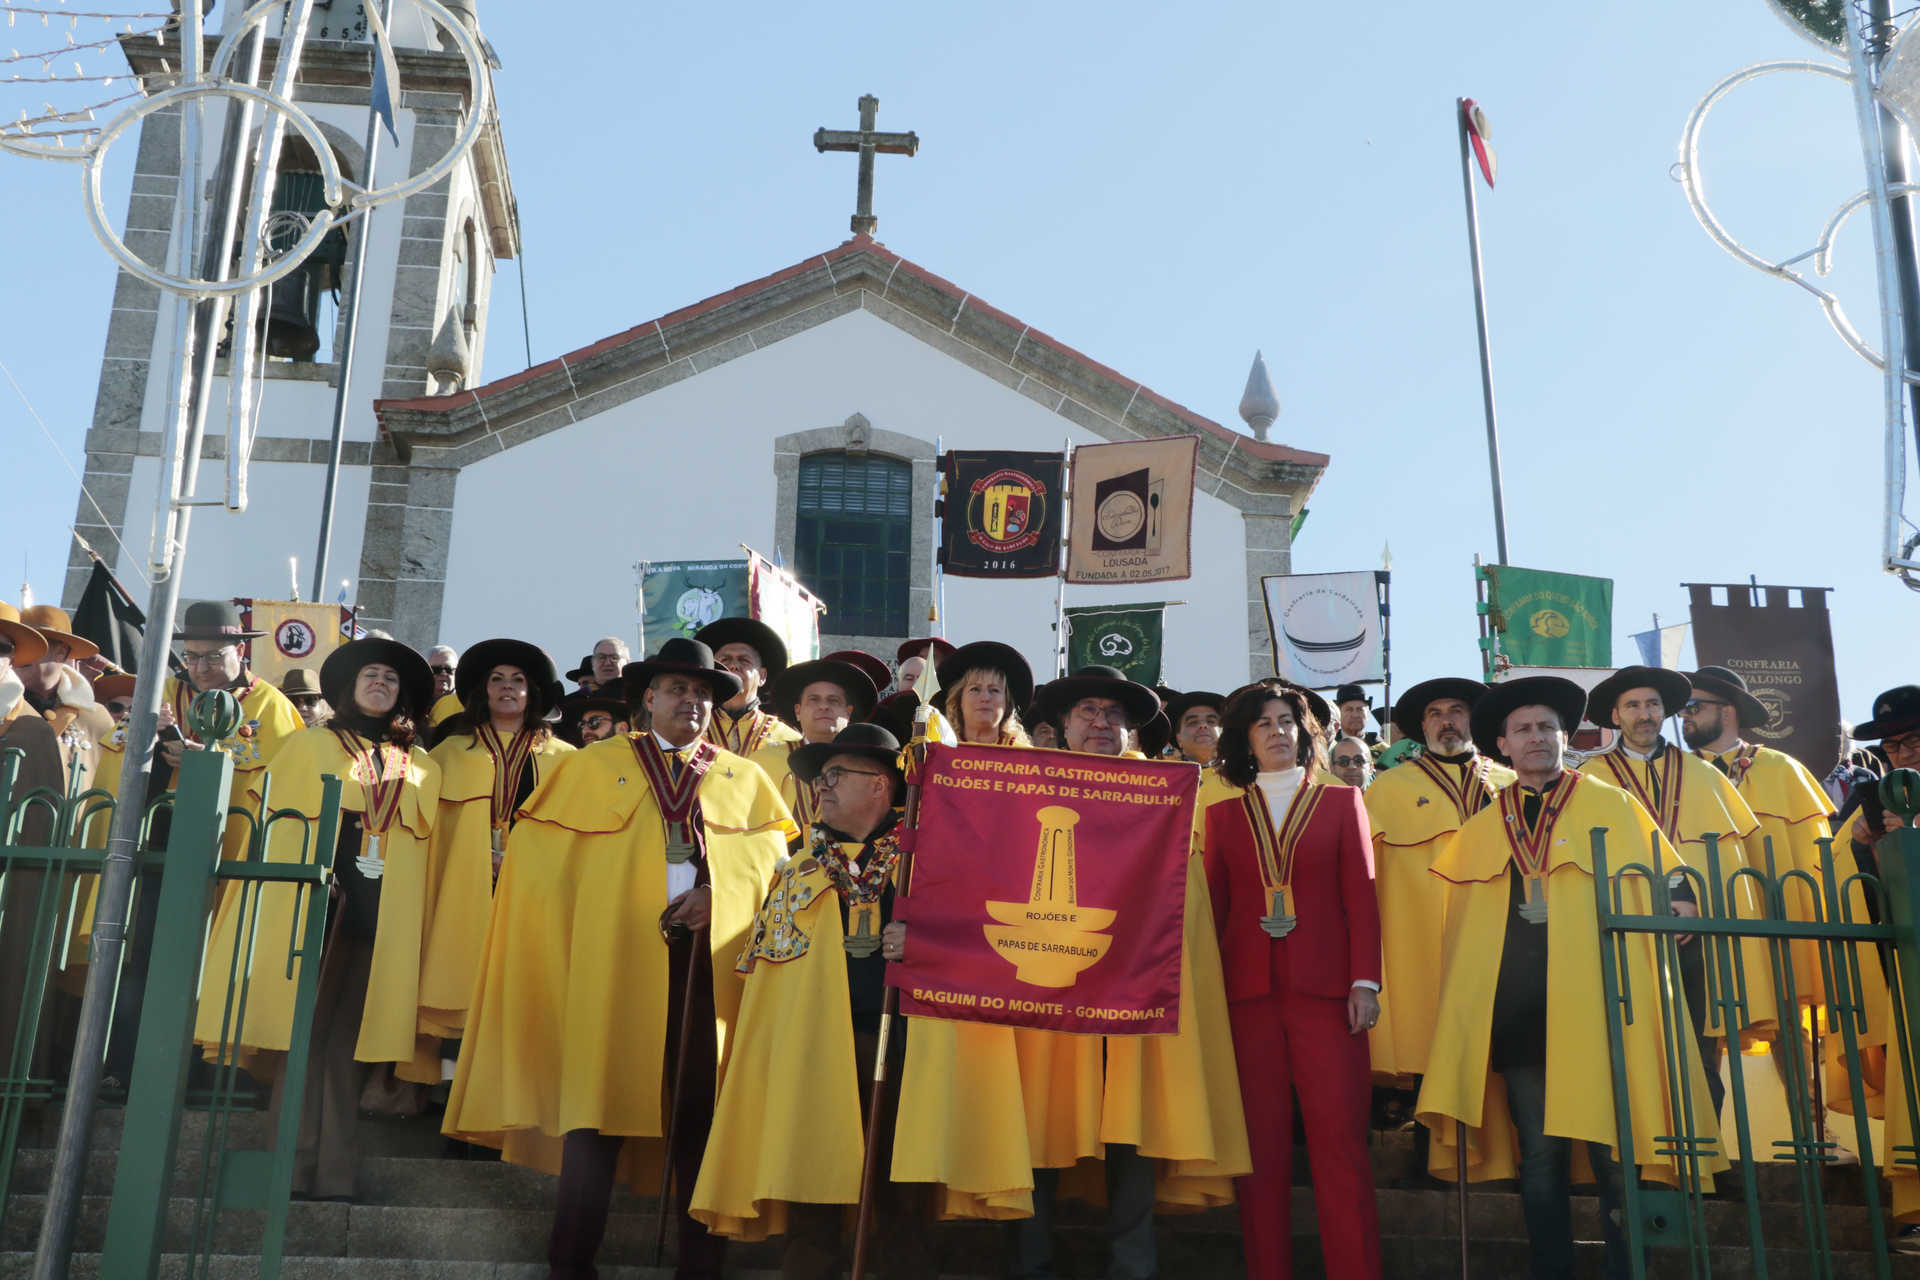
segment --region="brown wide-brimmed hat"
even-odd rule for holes
[[[934,636],[910,639],[901,643],[896,650],[896,664],[915,657],[927,658],[931,647],[930,665],[937,667],[956,650],[955,645],[941,637]]]
[[[288,670],[283,677],[280,686],[281,692],[290,698],[299,697],[323,697],[322,690],[318,676],[313,670],[303,667],[296,667]]]
[[[744,685],[731,671],[716,666],[713,648],[699,639],[676,636],[666,640],[654,656],[646,660],[626,664],[622,672],[624,689],[629,706],[638,706],[653,678],[668,674],[683,674],[695,676],[705,681],[711,689],[715,703],[724,702],[738,695]]]
[[[21,621],[21,614],[14,606],[0,601],[0,633],[12,642],[14,649],[11,659],[11,665],[18,667],[34,664],[43,659],[48,649],[47,640],[37,629]]]
[[[1478,680],[1459,677],[1439,677],[1417,683],[1406,690],[1393,704],[1391,720],[1403,737],[1424,743],[1424,711],[1431,703],[1443,699],[1455,699],[1466,703],[1470,710],[1488,692],[1488,685]]]
[[[396,669],[407,707],[414,717],[425,717],[433,705],[434,678],[425,658],[409,646],[387,637],[368,636],[353,640],[336,649],[325,658],[320,671],[320,683],[324,698],[337,712],[353,709],[353,683],[361,669],[372,664],[385,664]]]
[[[180,627],[174,634],[176,640],[217,640],[237,642],[262,636],[264,632],[244,629],[239,608],[229,601],[206,600],[194,602],[186,607]]]
[[[73,632],[71,618],[65,611],[52,604],[32,606],[21,611],[21,620],[41,633],[50,644],[64,643],[69,647],[68,661],[76,661],[96,656],[99,652],[99,645]]]
[[[877,696],[880,691],[884,690],[892,683],[893,671],[884,660],[858,649],[836,650],[822,656],[826,659],[847,662],[861,670],[873,685]]]
[[[92,691],[96,702],[103,705],[111,701],[131,697],[136,687],[136,677],[132,674],[120,671],[112,671],[100,675],[92,681]]]
[[[1692,673],[1688,676],[1692,688],[1705,691],[1731,704],[1736,710],[1737,723],[1741,729],[1764,727],[1772,721],[1773,715],[1762,701],[1750,692],[1744,678],[1725,666],[1710,665]]]
[[[744,643],[754,648],[760,658],[769,682],[787,668],[789,657],[785,643],[771,627],[756,619],[745,617],[728,617],[716,620],[696,632],[693,638],[716,652],[730,643]]]
[[[1691,697],[1692,681],[1686,673],[1664,668],[1634,665],[1621,668],[1594,687],[1588,697],[1585,717],[1600,728],[1614,728],[1614,711],[1621,696],[1635,688],[1652,688],[1660,695],[1666,716],[1678,715],[1680,707]]]
[[[1493,684],[1471,709],[1471,734],[1479,752],[1491,758],[1506,759],[1498,750],[1498,739],[1503,736],[1507,718],[1513,710],[1524,706],[1545,705],[1556,711],[1566,732],[1570,734],[1577,728],[1587,707],[1588,694],[1578,683],[1556,676],[1530,676]]]

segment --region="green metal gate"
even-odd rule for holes
[[[1609,863],[1605,831],[1591,833],[1595,881],[1610,891],[1596,894],[1612,1078],[1624,1186],[1625,1225],[1635,1280],[1645,1277],[1649,1247],[1684,1251],[1690,1276],[1709,1277],[1715,1269],[1707,1207],[1716,1183],[1701,1171],[1705,1161],[1724,1153],[1735,1165],[1720,1181],[1722,1205],[1731,1182],[1745,1208],[1741,1274],[1765,1280],[1771,1270],[1827,1280],[1840,1276],[1830,1226],[1831,1199],[1825,1171],[1838,1161],[1822,1120],[1819,1074],[1824,1069],[1800,1033],[1801,999],[1824,1005],[1821,1039],[1836,1038],[1861,1170],[1873,1275],[1891,1277],[1888,1215],[1882,1207],[1877,1152],[1872,1137],[1862,1039],[1869,1023],[1860,956],[1870,948],[1881,960],[1889,992],[1888,1046],[1903,1063],[1913,1063],[1911,1031],[1920,1021],[1908,1002],[1919,996],[1920,830],[1896,831],[1877,843],[1879,877],[1837,865],[1831,840],[1820,841],[1820,873],[1778,866],[1770,837],[1761,841],[1763,865],[1726,872],[1716,840],[1707,836],[1703,869],[1654,865],[1646,860]],[[1736,1057],[1728,1074],[1726,1131],[1695,1115],[1684,1082],[1699,1052],[1680,992],[1680,944],[1688,935],[1702,940],[1709,1004],[1727,1028],[1745,1026],[1753,985],[1770,981],[1778,998],[1790,1138],[1756,1151],[1744,1070]],[[1645,934],[1653,938],[1662,998],[1658,1040],[1667,1061],[1668,1111],[1680,1132],[1662,1135],[1652,1156],[1673,1158],[1681,1174],[1676,1188],[1642,1184],[1631,1172],[1650,1154],[1636,1151],[1629,1117],[1625,1042],[1635,970],[1631,950]],[[1788,1166],[1797,1212],[1790,1221],[1766,1212],[1759,1183],[1769,1162]],[[1920,777],[1895,775],[1882,787],[1887,809],[1911,817]],[[1625,912],[1622,876],[1645,875],[1652,889],[1650,915]],[[1699,919],[1672,916],[1668,875],[1685,876],[1697,898]],[[1793,920],[1786,907],[1789,890],[1804,890],[1818,906],[1815,920]],[[1908,1116],[1916,1113],[1911,1071],[1887,1069],[1884,1089],[1904,1091]],[[1732,901],[1744,882],[1751,883],[1763,905],[1760,916],[1742,916]],[[1770,972],[1749,974],[1744,940],[1761,940]],[[1796,972],[1793,943],[1812,943],[1819,972]],[[1879,907],[1878,918],[1856,919],[1856,888]],[[1902,1145],[1892,1154],[1900,1167],[1920,1168],[1914,1146]],[[1728,1053],[1738,1053],[1738,1034],[1729,1039]]]
[[[104,1239],[77,1247],[101,1253],[99,1274],[117,1279],[156,1276],[162,1252],[185,1255],[187,1276],[208,1275],[215,1229],[228,1210],[253,1210],[262,1214],[259,1275],[269,1280],[280,1275],[297,1135],[328,902],[329,864],[338,829],[339,781],[326,780],[322,812],[298,862],[265,861],[267,831],[282,821],[305,822],[297,813],[228,807],[233,762],[217,748],[185,751],[174,789],[153,802],[142,819],[135,892],[159,895]],[[31,1121],[49,1128],[54,1108],[80,1102],[67,1096],[60,1030],[49,996],[65,971],[89,876],[102,871],[104,850],[84,847],[110,820],[115,798],[76,779],[65,796],[43,788],[12,798],[23,754],[0,751],[0,934],[7,956],[26,958],[18,973],[0,972],[0,1010],[19,1006],[11,1026],[0,1026],[11,1047],[0,1080],[0,1217],[9,1204],[24,1126]],[[243,1078],[226,1048],[240,1042],[254,965],[299,966],[292,1031],[270,1149],[237,1147],[234,1118],[262,1107],[262,1092]],[[296,895],[295,932],[281,944],[238,928],[231,955],[205,954],[212,916],[224,901],[243,920],[256,920],[263,892],[285,885]],[[190,1068],[207,1055],[193,1037],[204,963],[210,993],[226,992],[217,1065],[200,1067],[202,1086],[189,1091]],[[231,734],[239,715],[230,698],[202,696],[190,714],[201,741],[217,741]],[[187,1236],[168,1231],[169,1203],[178,1191],[193,1202]],[[223,860],[222,843],[230,823],[245,824],[244,857]],[[55,1163],[84,1167],[87,1152],[57,1151]],[[182,1125],[191,1111],[205,1116],[185,1138]],[[164,813],[164,848],[149,838]]]

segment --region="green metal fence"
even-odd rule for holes
[[[327,907],[330,856],[338,830],[339,780],[327,780],[320,819],[308,828],[299,814],[228,805],[233,765],[222,751],[185,751],[173,790],[154,801],[143,818],[132,919],[140,892],[158,895],[104,1239],[79,1248],[101,1251],[99,1274],[117,1279],[158,1275],[162,1252],[184,1256],[188,1277],[209,1274],[215,1229],[230,1210],[257,1211],[259,1276],[279,1276]],[[104,852],[83,846],[111,820],[113,796],[74,785],[65,796],[42,789],[12,799],[22,753],[0,751],[0,953],[10,961],[0,973],[1,1035],[11,1037],[0,1088],[0,1218],[5,1216],[25,1128],[51,1129],[54,1108],[78,1102],[67,1097],[62,1014],[49,994],[59,989],[85,900],[86,877],[101,872]],[[266,1088],[240,1072],[229,1049],[243,1040],[251,975],[267,964],[298,972],[292,1032],[268,1148],[248,1147],[235,1117],[262,1109]],[[210,921],[223,904],[242,921],[257,920],[263,892],[295,894],[292,937],[254,939],[252,927],[237,929],[230,955],[207,954]],[[223,1001],[219,1052],[194,1041],[203,970],[207,997]],[[266,861],[266,835],[291,820],[304,841],[300,861]],[[168,1231],[170,1202],[182,1195],[193,1202],[189,1229]],[[232,824],[243,824],[242,857],[223,859],[223,840]],[[190,1112],[204,1113],[205,1120],[183,1125]]]
[[[1863,982],[1862,956],[1871,953],[1888,984],[1887,1038],[1902,1062],[1913,1062],[1911,1030],[1920,1023],[1909,1003],[1920,991],[1915,925],[1920,911],[1920,830],[1893,832],[1876,844],[1879,877],[1856,869],[1846,840],[1820,842],[1820,873],[1778,865],[1788,854],[1761,840],[1759,865],[1728,870],[1714,838],[1707,837],[1703,867],[1681,868],[1652,857],[1610,863],[1605,831],[1591,832],[1594,878],[1610,890],[1596,895],[1620,1160],[1625,1171],[1624,1218],[1635,1280],[1645,1277],[1650,1247],[1683,1252],[1690,1276],[1713,1275],[1716,1237],[1709,1219],[1709,1197],[1743,1205],[1739,1274],[1763,1280],[1773,1273],[1829,1279],[1860,1274],[1857,1263],[1836,1260],[1828,1170],[1840,1161],[1826,1124],[1821,1081],[1825,1065],[1802,1033],[1802,1002],[1821,1005],[1814,1046],[1831,1041],[1846,1077],[1846,1108],[1860,1167],[1872,1275],[1891,1276],[1888,1215],[1882,1206],[1863,1041],[1876,992]],[[1735,1057],[1727,1078],[1726,1126],[1696,1114],[1684,1082],[1700,1055],[1681,992],[1681,944],[1688,937],[1699,938],[1707,977],[1707,1003],[1727,1028],[1743,1028],[1762,983],[1776,994],[1790,1137],[1763,1144],[1756,1140],[1743,1065]],[[1647,978],[1636,952],[1650,935],[1655,950],[1660,1028],[1674,1132],[1662,1134],[1653,1153],[1636,1152],[1627,1103],[1626,1027],[1631,1023],[1632,984]],[[1642,1183],[1631,1172],[1651,1155],[1671,1159],[1681,1174],[1673,1188]],[[1695,892],[1699,918],[1673,916],[1668,875],[1684,876]],[[1652,891],[1648,915],[1626,911],[1623,878],[1645,875]],[[1909,1115],[1915,1114],[1911,1072],[1887,1070],[1883,1088],[1904,1090]],[[1799,890],[1815,905],[1814,919],[1792,919],[1786,903]],[[1794,943],[1811,943],[1819,971],[1797,972]],[[1741,914],[1736,902],[1746,884],[1758,892],[1760,915]],[[1748,939],[1761,942],[1766,972],[1750,973]],[[1734,1162],[1717,1184],[1704,1165],[1722,1154]],[[1893,1154],[1902,1167],[1920,1168],[1913,1145],[1901,1145]],[[1901,813],[1902,781],[1885,788],[1888,809]],[[1782,1199],[1792,1199],[1795,1213],[1781,1214]],[[1763,1178],[1776,1198],[1763,1197]]]

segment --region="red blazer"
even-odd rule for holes
[[[1204,857],[1229,1002],[1286,992],[1344,999],[1356,980],[1381,981],[1381,941],[1369,824],[1359,789],[1328,783],[1297,847],[1292,874],[1291,907],[1299,922],[1285,938],[1273,939],[1259,925],[1271,906],[1262,876],[1257,845],[1239,793],[1206,809]]]

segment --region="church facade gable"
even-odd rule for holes
[[[1288,522],[1316,483],[1327,457],[1249,438],[1182,408],[1000,312],[860,235],[831,252],[492,384],[449,396],[382,402],[375,409],[396,461],[376,468],[361,561],[360,598],[370,622],[421,645],[464,628],[467,564],[486,562],[485,515],[513,491],[488,473],[539,475],[563,487],[551,508],[569,526],[580,509],[601,511],[600,531],[584,539],[550,528],[560,545],[578,545],[604,591],[611,573],[625,593],[635,559],[727,556],[748,539],[796,564],[801,472],[808,458],[829,454],[897,459],[912,476],[905,631],[922,633],[932,597],[932,446],[1034,448],[1185,433],[1201,438],[1195,579],[1178,591],[1193,600],[1169,631],[1204,633],[1217,671],[1223,635],[1244,634],[1249,669],[1271,669],[1258,577],[1289,569]],[[1052,584],[991,584],[949,578],[946,617],[935,625],[963,638],[1001,627],[1011,591],[1042,631],[1018,641],[1040,667],[1052,644]],[[697,505],[683,501],[689,455],[714,454]],[[1165,597],[1161,591],[1074,589],[1069,603]],[[638,489],[625,497],[606,490],[624,454],[645,456],[628,475]],[[833,639],[879,647],[888,637],[839,629],[830,616],[823,628]],[[565,490],[585,486],[595,500],[569,504]],[[605,631],[604,612],[579,635]],[[588,552],[614,534],[618,548]]]

